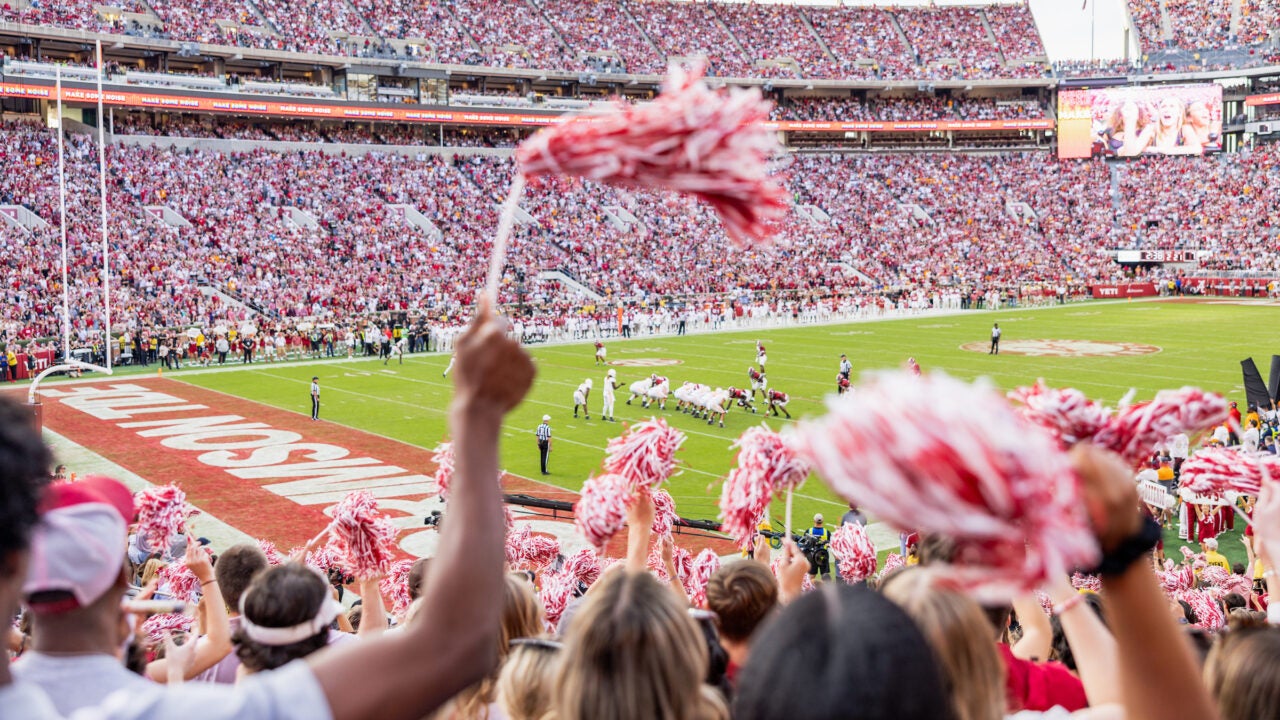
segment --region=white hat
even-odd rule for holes
[[[593,386],[593,382],[591,379],[587,379],[586,378],[585,383],[588,388],[590,388]]]
[[[542,419],[544,422],[549,421],[551,420],[551,416],[549,415],[544,415]]]

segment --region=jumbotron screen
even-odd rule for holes
[[[1210,83],[1193,85],[1060,89],[1058,104],[1058,141],[1060,158],[1086,158],[1101,155],[1116,157],[1133,157],[1146,154],[1195,155],[1220,151],[1223,120],[1223,93],[1220,85]]]

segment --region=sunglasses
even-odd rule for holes
[[[549,651],[558,651],[563,648],[563,644],[556,641],[540,638],[517,638],[509,641],[509,647],[513,649],[520,646]]]

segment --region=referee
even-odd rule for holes
[[[310,389],[311,405],[311,420],[319,420],[320,400],[320,387],[318,381],[318,377],[313,376]]]
[[[549,422],[552,418],[548,415],[543,415],[542,422],[535,430],[540,455],[541,469],[542,475],[549,475],[547,468],[548,457],[551,447],[551,438],[552,432]]]

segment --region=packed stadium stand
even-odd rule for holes
[[[629,81],[618,73],[661,74],[669,60],[705,56],[714,76],[753,78],[776,104],[773,121],[798,124],[782,134],[792,153],[780,171],[796,201],[774,248],[724,255],[720,224],[707,208],[687,199],[564,180],[535,182],[524,198],[501,300],[558,312],[596,302],[732,293],[912,293],[948,287],[968,292],[1119,280],[1127,271],[1111,255],[1121,249],[1199,250],[1204,270],[1276,271],[1279,195],[1275,146],[1240,144],[1243,121],[1274,118],[1278,103],[1245,111],[1237,94],[1230,149],[1246,149],[1210,158],[1144,158],[1136,162],[1060,161],[1053,156],[1055,99],[1052,76],[1127,74],[1139,66],[1126,60],[1063,61],[1050,67],[1034,18],[1025,4],[898,8],[867,6],[813,7],[630,0],[460,0],[446,1],[370,0],[316,4],[303,14],[285,0],[124,0],[121,15],[90,2],[6,4],[0,19],[128,36],[239,45],[247,57],[173,55],[168,65],[123,53],[109,54],[105,75],[113,89],[339,103],[352,101],[353,76],[336,66],[346,54],[462,65],[432,98],[405,64],[372,67],[363,100],[443,106],[462,115],[439,123],[376,122],[116,107],[107,116],[109,227],[120,256],[118,310],[145,325],[175,326],[240,312],[280,317],[342,317],[415,307],[460,314],[477,292],[495,221],[513,174],[510,150],[534,128],[501,121],[503,111],[542,113],[541,119],[608,101],[644,102],[658,90],[655,80]],[[6,99],[0,205],[27,210],[36,220],[0,223],[5,248],[6,331],[27,338],[49,336],[58,326],[44,298],[61,281],[52,275],[58,220],[55,135],[36,120],[42,105]],[[1268,3],[1154,0],[1130,3],[1141,41],[1169,67],[1192,40],[1218,50],[1272,42],[1277,13]],[[93,108],[82,104],[85,124],[68,133],[69,220],[78,329],[91,326],[98,287],[96,161]],[[48,42],[23,45],[0,65],[5,81],[50,84],[56,70],[82,86],[96,80],[92,54]],[[254,61],[253,50],[331,53],[335,67],[286,58]],[[852,89],[821,84],[835,78],[881,84]],[[903,124],[852,132],[840,123]],[[577,80],[535,76],[544,69],[579,74]],[[487,125],[466,122],[470,110],[490,113]],[[976,129],[940,129],[936,123],[979,123]],[[1255,92],[1274,89],[1259,78]]]
[[[782,5],[668,2],[661,0],[607,0],[586,4],[572,0],[459,0],[416,6],[401,0],[355,0],[351,3],[316,3],[304,14],[282,0],[155,0],[148,8],[130,0],[118,4],[127,15],[111,16],[99,4],[77,0],[0,10],[0,19],[41,25],[293,52],[404,57],[453,64],[659,74],[671,59],[707,55],[714,74],[729,77],[862,77],[869,73],[885,78],[1036,77],[1046,74],[1046,56],[1029,9],[1022,4],[989,8],[810,8]]]

